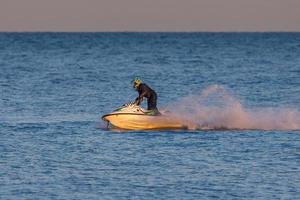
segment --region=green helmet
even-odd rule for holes
[[[138,87],[142,82],[142,80],[140,78],[136,77],[133,81],[132,79],[132,83],[134,88],[138,88]]]

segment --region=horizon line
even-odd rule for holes
[[[0,33],[300,33],[300,31],[290,31],[286,30],[288,31],[0,31]]]

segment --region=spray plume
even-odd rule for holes
[[[246,108],[235,98],[229,94],[225,88],[219,85],[211,85],[204,90],[198,95],[192,95],[185,97],[166,107],[167,110],[172,110],[171,116],[177,120],[179,119],[187,125],[189,129],[249,129],[272,130],[300,130],[300,113],[298,109],[280,108]]]

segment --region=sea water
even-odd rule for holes
[[[300,199],[300,33],[0,33],[0,199]],[[127,131],[106,129],[100,117],[121,105],[135,99],[137,95],[130,82],[137,75],[158,93],[158,107],[171,110],[185,119],[191,120],[198,127],[180,131]],[[199,126],[207,127],[202,131]]]

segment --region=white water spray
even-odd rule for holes
[[[187,124],[189,129],[196,129],[200,128],[213,129],[249,129],[272,130],[300,130],[300,111],[296,109],[282,108],[246,108],[236,99],[228,93],[224,87],[217,85],[211,85],[200,93],[202,94],[188,96],[183,98],[166,108],[173,111],[172,116],[177,119],[179,118]]]

